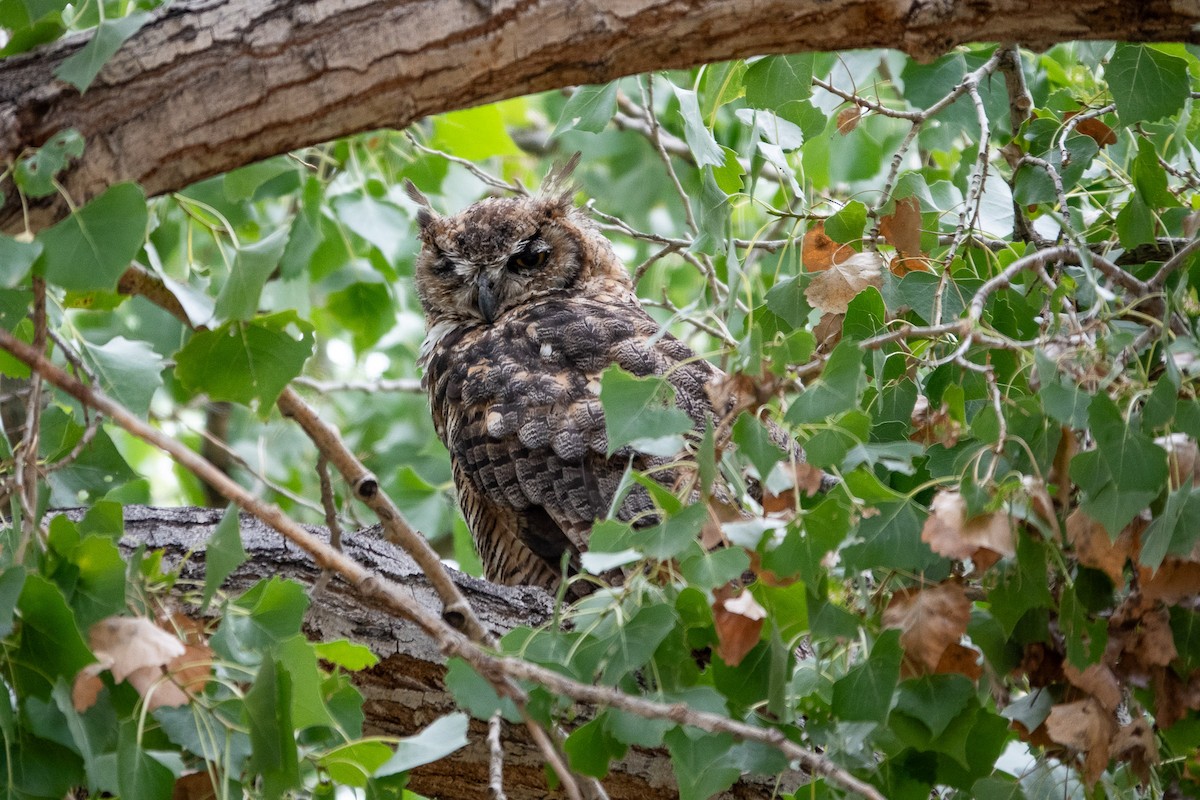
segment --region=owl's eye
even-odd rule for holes
[[[539,268],[545,263],[548,252],[548,248],[542,242],[532,242],[523,249],[510,257],[507,263],[508,270],[517,272],[533,270]]]
[[[454,264],[449,258],[443,257],[438,257],[433,263],[432,268],[435,273],[439,275],[448,275],[454,271]]]

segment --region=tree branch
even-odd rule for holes
[[[84,156],[61,177],[72,200],[82,204],[116,181],[135,181],[156,196],[262,158],[364,130],[404,126],[426,115],[573,84],[605,82],[620,76],[766,53],[895,46],[926,60],[967,41],[1015,41],[1036,48],[1071,39],[1200,42],[1200,8],[1170,0],[980,0],[930,3],[923,0],[770,0],[756,4],[719,0],[684,4],[650,0],[584,5],[564,0],[472,2],[448,0],[188,0],[161,11],[108,62],[85,95],[53,77],[54,69],[83,45],[87,37],[73,37],[0,63],[0,163],[10,163],[65,128],[77,128],[88,143]],[[28,225],[35,231],[66,214],[64,197],[29,200]],[[24,227],[19,193],[1,184],[0,231],[13,232]]]

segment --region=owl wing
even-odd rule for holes
[[[565,551],[576,564],[595,519],[606,516],[627,467],[646,469],[664,461],[626,447],[609,456],[603,409],[599,401],[600,374],[613,363],[638,376],[665,375],[675,387],[677,404],[699,425],[712,410],[705,386],[721,373],[680,342],[659,332],[659,325],[634,303],[610,303],[576,297],[539,301],[493,324],[450,335],[427,362],[427,376],[436,424],[453,457],[460,498],[490,579],[507,581],[531,555],[556,570]],[[616,511],[616,517],[630,521],[654,509],[647,492],[635,486]],[[524,545],[524,552],[512,544],[513,539]]]

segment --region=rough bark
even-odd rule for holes
[[[962,41],[1013,41],[1036,48],[1075,38],[1200,42],[1200,4],[1178,0],[766,0],[750,4],[739,0],[609,0],[599,3],[560,0],[184,0],[163,11],[122,48],[84,95],[53,77],[53,69],[87,40],[79,36],[0,63],[0,163],[8,163],[60,130],[73,127],[86,137],[86,155],[64,175],[63,185],[78,204],[118,181],[137,181],[153,196],[272,155],[364,130],[405,125],[426,115],[573,84],[606,82],[619,76],[758,54],[891,46],[930,59]],[[31,202],[26,215],[12,186],[1,184],[0,231],[37,230],[66,213],[60,198]]]
[[[365,698],[368,732],[400,736],[412,734],[456,707],[444,684],[445,660],[432,642],[413,625],[365,603],[359,593],[337,578],[320,591],[314,591],[305,624],[307,634],[318,641],[345,638],[370,647],[381,663],[355,677]],[[139,547],[164,551],[167,565],[182,564],[183,586],[190,587],[203,580],[205,545],[224,512],[198,508],[156,508],[132,506],[125,508],[125,535],[120,545],[127,553]],[[489,755],[485,724],[472,719],[468,746],[448,757],[414,771],[409,787],[425,796],[442,800],[476,800],[487,795]],[[229,592],[243,591],[265,576],[276,576],[312,585],[320,572],[304,553],[257,520],[242,515],[241,534],[250,559],[225,584]],[[537,625],[551,618],[553,599],[539,588],[499,586],[455,572],[454,578],[484,624],[499,636],[520,625]],[[413,560],[369,528],[344,538],[345,552],[376,572],[412,590],[412,602],[439,614],[442,604]],[[667,753],[633,748],[602,783],[612,800],[653,800],[678,796]],[[503,724],[504,788],[510,800],[550,800],[564,796],[548,789],[542,757],[524,727]],[[772,797],[773,781],[743,781],[721,797],[743,799]],[[801,781],[800,775],[789,775],[785,785],[794,789]]]

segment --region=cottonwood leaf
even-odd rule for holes
[[[737,667],[746,655],[759,641],[766,616],[766,611],[755,599],[749,591],[743,590],[740,594],[731,597],[725,592],[718,591],[712,607],[715,628],[718,639],[717,653],[729,667]]]
[[[673,89],[679,103],[679,112],[683,120],[685,140],[699,167],[709,166],[714,167],[723,166],[725,159],[724,152],[704,123],[699,107],[696,92],[673,85]]]
[[[825,231],[825,221],[819,220],[810,226],[803,239],[802,246],[802,262],[805,269],[810,272],[819,272],[830,269],[835,261],[844,261],[856,252],[848,245],[836,243]]]
[[[894,211],[880,219],[880,233],[886,241],[895,247],[900,254],[907,256],[915,256],[921,253],[921,213],[919,197],[909,196],[896,201]]]
[[[205,550],[205,582],[201,605],[201,611],[207,608],[212,598],[224,582],[248,557],[241,538],[238,508],[231,503],[210,537]]]
[[[979,570],[985,570],[1001,558],[1010,558],[1015,555],[1014,536],[1009,516],[1001,512],[986,513],[967,518],[967,502],[957,490],[939,490],[930,504],[930,514],[922,529],[921,538],[935,553],[956,560],[972,559]]]
[[[261,410],[267,410],[289,381],[299,374],[305,362],[312,353],[314,340],[312,325],[300,319],[294,311],[286,311],[248,321],[232,321],[210,331],[198,331],[176,355],[176,375],[185,388],[194,393],[204,393],[214,401],[224,400],[251,405],[257,403]]]
[[[288,229],[281,228],[257,242],[239,248],[235,255],[231,272],[216,301],[215,314],[218,320],[248,320],[256,314],[260,297],[266,281],[278,265],[288,241]]]
[[[651,440],[680,435],[694,426],[689,416],[674,405],[675,390],[665,378],[654,376],[636,377],[614,365],[606,369],[601,377],[600,399],[605,411],[605,422],[609,455],[639,439]]]
[[[952,646],[958,645],[966,632],[970,617],[971,604],[961,584],[949,582],[925,588],[913,587],[900,590],[894,594],[883,614],[884,627],[900,629],[900,644],[905,652],[902,677],[960,670],[941,669],[943,659]],[[978,672],[967,677],[978,677]]]
[[[78,673],[73,694],[76,711],[83,711],[93,703],[99,690],[98,672],[108,670],[116,683],[128,681],[145,699],[150,710],[164,706],[179,706],[188,703],[187,695],[175,683],[164,679],[168,665],[187,652],[183,642],[160,628],[150,618],[113,616],[97,622],[89,631],[89,644],[99,662]]]
[[[856,408],[865,373],[862,361],[862,352],[855,342],[846,341],[838,344],[830,354],[820,378],[805,389],[788,410],[786,418],[790,423],[799,424],[820,421],[827,417]]]
[[[146,232],[148,216],[144,192],[137,184],[121,183],[111,187],[101,195],[60,222],[37,235],[44,250],[34,269],[40,268],[48,281],[69,290],[83,291],[115,289],[118,280],[142,247]]]
[[[1105,77],[1112,92],[1118,115],[1125,126],[1142,121],[1151,122],[1176,113],[1182,108],[1190,90],[1187,61],[1147,45],[1122,43],[1116,45],[1113,54],[1105,68]]]
[[[82,93],[89,87],[102,67],[119,49],[123,43],[137,32],[154,15],[149,11],[134,11],[126,16],[101,21],[89,41],[79,50],[59,64],[54,73],[56,77],[74,86]]]
[[[1052,740],[1083,755],[1081,774],[1086,784],[1091,787],[1098,779],[1108,765],[1110,745],[1117,730],[1111,716],[1092,698],[1055,705],[1045,721],[1046,731]]]
[[[1144,529],[1144,523],[1139,525],[1137,520],[1124,528],[1114,541],[1103,526],[1094,520],[1081,509],[1076,509],[1068,515],[1066,522],[1066,536],[1081,564],[1103,571],[1108,575],[1115,585],[1124,585],[1124,568],[1127,561],[1135,556],[1134,549],[1135,534],[1131,531]]]
[[[618,88],[618,82],[614,81],[603,85],[580,86],[572,95],[564,106],[557,124],[550,138],[554,138],[567,131],[576,130],[592,133],[598,133],[602,131],[615,114]]]
[[[402,738],[398,742],[395,755],[376,771],[375,775],[387,775],[410,770],[418,766],[436,761],[454,752],[467,744],[466,734],[469,720],[467,715],[462,713],[451,713],[437,720],[415,735]]]
[[[825,313],[846,314],[851,301],[862,291],[870,285],[882,290],[882,261],[878,254],[869,252],[854,254],[843,261],[833,263],[830,268],[816,275],[805,290],[805,296],[813,307]]]
[[[853,667],[833,685],[832,711],[836,718],[842,721],[871,721],[883,724],[890,712],[895,688],[899,678],[902,655],[898,632],[885,631],[877,639],[866,662]]]
[[[105,391],[109,396],[120,403],[136,416],[144,417],[148,412],[153,395],[162,384],[162,371],[166,365],[163,359],[147,342],[116,336],[104,344],[94,344],[86,340],[82,341],[82,350]]]

